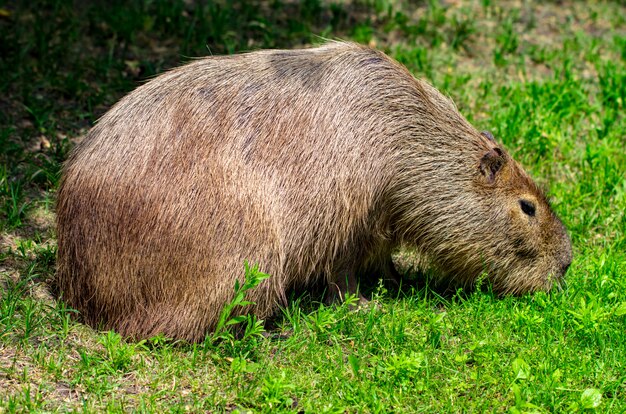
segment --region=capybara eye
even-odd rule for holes
[[[535,216],[536,209],[535,205],[531,201],[525,200],[520,200],[520,205],[523,212],[527,215],[533,217]]]

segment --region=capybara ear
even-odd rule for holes
[[[497,147],[495,147],[483,155],[480,161],[480,169],[481,173],[485,176],[487,182],[490,184],[494,183],[498,172],[505,163],[506,160],[503,153],[501,149]]]
[[[495,139],[493,135],[490,131],[481,131],[481,135],[482,135],[490,140],[490,141],[495,142]]]

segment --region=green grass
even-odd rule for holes
[[[0,412],[49,411],[232,412],[541,412],[626,412],[626,7],[616,2],[503,3],[494,1],[405,4],[399,1],[363,0],[348,3],[319,1],[218,2],[148,1],[75,3],[66,0],[0,3],[0,309]],[[321,42],[320,36],[348,38],[380,48],[451,96],[461,111],[480,129],[491,130],[548,192],[554,207],[570,231],[575,257],[562,291],[499,299],[486,290],[441,295],[427,283],[397,288],[382,285],[372,293],[377,305],[354,310],[347,304],[329,308],[308,297],[295,298],[260,336],[253,320],[249,333],[238,339],[220,330],[221,340],[196,344],[176,343],[159,336],[143,342],[128,342],[112,332],[98,332],[72,320],[73,310],[51,297],[48,286],[55,270],[54,200],[61,164],[71,148],[106,109],[142,81],[192,57],[270,47],[297,47]]]

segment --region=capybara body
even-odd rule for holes
[[[441,273],[467,284],[484,274],[501,293],[547,290],[564,274],[572,258],[568,236],[540,190],[518,164],[487,134],[478,132],[458,112],[451,101],[380,52],[349,43],[332,42],[317,48],[289,51],[262,51],[239,55],[201,59],[168,72],[137,88],[108,111],[68,158],[57,198],[58,268],[55,287],[66,302],[78,310],[87,323],[137,338],[160,334],[196,342],[214,328],[224,304],[233,298],[235,280],[243,280],[244,261],[258,264],[261,271],[272,275],[247,295],[256,305],[248,309],[265,319],[285,302],[287,290],[320,282],[331,284],[389,266],[391,250],[408,244]]]

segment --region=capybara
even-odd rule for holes
[[[351,43],[331,42],[319,47],[300,50],[272,50],[200,59],[163,74],[137,88],[111,108],[76,147],[65,165],[57,202],[58,268],[55,285],[59,295],[89,324],[139,339],[157,334],[192,341],[202,340],[215,326],[224,304],[233,299],[235,281],[243,279],[245,261],[259,265],[260,270],[271,275],[247,296],[257,304],[246,309],[265,319],[285,303],[287,290],[322,283],[352,290],[356,276],[389,267],[391,251],[402,245],[411,246],[441,274],[466,284],[485,276],[496,291],[506,294],[549,289],[566,271],[571,261],[571,246],[565,228],[552,211],[542,191],[489,133],[480,133],[461,116],[452,101],[381,52]]]

